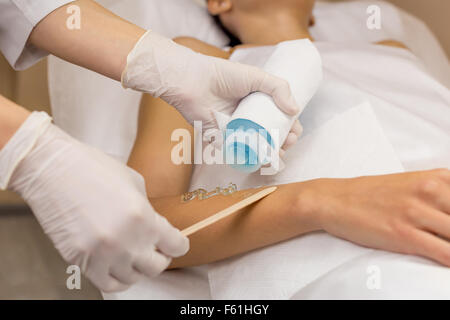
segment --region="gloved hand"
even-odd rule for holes
[[[218,112],[226,114],[231,114],[237,106],[240,100],[249,94],[256,91],[262,92],[272,96],[279,108],[291,116],[298,113],[299,109],[291,93],[289,85],[286,81],[271,75],[255,67],[241,64],[218,58],[206,56],[193,51],[153,32],[148,30],[140,39],[128,56],[127,65],[122,75],[122,85],[126,88],[130,88],[148,93],[155,97],[159,97],[176,108],[191,124],[196,120],[202,121],[204,130],[218,127],[213,113]],[[291,132],[289,147],[300,133],[298,122]]]
[[[157,275],[169,266],[171,258],[186,254],[189,246],[188,239],[153,210],[146,196],[144,179],[138,173],[95,149],[79,143],[52,124],[49,115],[34,112],[25,122],[0,153],[1,178],[0,183],[21,195],[31,208],[44,230],[66,261],[79,266],[89,279],[100,289],[107,292],[123,290],[140,279],[143,275],[152,277]]]

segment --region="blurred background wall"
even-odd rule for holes
[[[418,17],[425,22],[440,41],[449,58],[450,58],[450,22],[449,18],[450,8],[450,0],[388,0],[392,3]]]

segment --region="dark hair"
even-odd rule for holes
[[[233,47],[242,44],[242,43],[239,38],[238,38],[231,33],[223,24],[218,15],[214,15],[216,16],[213,16],[214,20],[216,23],[225,34],[229,37],[230,41],[228,45],[231,47]]]

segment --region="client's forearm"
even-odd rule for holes
[[[292,238],[299,235],[320,229],[312,215],[306,210],[301,210],[300,200],[303,187],[302,183],[291,184],[279,186],[275,192],[255,204],[245,208],[238,212],[190,236],[191,248],[187,255],[173,261],[171,268],[183,267],[213,262],[262,247]],[[226,208],[258,191],[260,189],[252,189],[237,192],[227,196],[217,196],[203,200],[193,200],[187,203],[181,203],[180,196],[167,198],[150,199],[155,209],[169,220],[176,228],[183,229],[204,219],[221,210]]]

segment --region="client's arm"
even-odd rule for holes
[[[181,267],[212,262],[275,243],[316,230],[323,230],[333,235],[367,247],[407,254],[419,255],[432,259],[450,268],[450,172],[444,169],[438,170],[345,179],[321,179],[280,186],[277,191],[251,206],[190,236],[191,249],[186,256],[174,260],[171,267]],[[204,200],[194,200],[189,203],[180,203],[180,196],[151,200],[156,210],[165,216],[175,226],[182,229],[236,202],[250,191],[242,191],[234,196],[221,196]]]
[[[281,186],[273,193],[259,201],[210,226],[195,233],[190,236],[190,251],[183,257],[173,260],[171,268],[190,266],[212,262],[263,247],[313,231],[319,230],[318,221],[306,210],[298,211],[298,198],[302,191],[303,184],[298,183]],[[180,196],[150,199],[154,208],[168,219],[170,223],[181,230],[190,226],[240,201],[261,189],[241,190],[226,196],[220,195],[203,200],[195,199],[182,204]]]
[[[176,141],[172,141],[172,133],[176,130],[185,130],[192,139],[188,144],[191,148],[191,161],[193,153],[193,128],[186,121],[176,109],[172,107],[162,100],[154,98],[149,95],[145,94],[141,102],[137,137],[131,155],[127,164],[143,175],[145,179],[148,194],[149,198],[178,195],[187,191],[190,181],[192,168],[192,164],[182,164],[176,165],[171,158],[172,149],[180,142]]]

